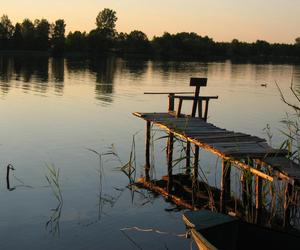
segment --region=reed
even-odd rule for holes
[[[46,167],[48,172],[46,173],[45,177],[52,191],[53,196],[54,196],[57,201],[57,205],[55,209],[51,209],[52,212],[49,219],[46,223],[45,227],[48,232],[54,236],[60,236],[60,220],[63,204],[63,198],[61,189],[60,184],[60,173],[59,168],[57,168],[52,164],[48,165],[47,163]]]

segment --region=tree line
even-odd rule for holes
[[[79,31],[70,32],[65,36],[66,22],[62,19],[57,20],[53,23],[49,23],[46,19],[37,19],[33,21],[25,18],[22,23],[16,23],[14,26],[6,14],[2,16],[0,22],[0,50],[24,50],[45,51],[49,52],[53,55],[62,55],[65,53],[90,53],[94,54],[108,52],[120,54],[134,54],[147,56],[151,57],[155,56],[163,58],[209,59],[224,59],[228,58],[233,59],[241,59],[265,57],[270,59],[283,58],[289,58],[300,60],[300,37],[296,38],[294,44],[270,43],[263,40],[258,40],[253,43],[242,42],[236,39],[231,42],[216,42],[207,36],[201,36],[195,33],[182,32],[175,34],[171,34],[166,32],[161,36],[155,36],[151,41],[143,31],[135,30],[129,33],[117,32],[115,28],[117,19],[116,12],[110,9],[105,9],[100,11],[96,18],[96,28],[87,33]]]

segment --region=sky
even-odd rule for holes
[[[76,30],[85,31],[89,31],[95,27],[95,18],[101,9],[108,8],[115,10],[118,18],[116,28],[118,32],[129,32],[133,30],[140,30],[147,34],[150,39],[154,36],[160,36],[166,31],[170,33],[185,32],[195,32],[202,36],[206,35],[212,38],[216,41],[230,41],[234,38],[243,41],[252,42],[258,39],[265,40],[270,42],[289,43],[294,43],[295,38],[300,36],[300,0],[0,0],[0,15],[7,14],[13,23],[20,22],[25,18],[36,19],[45,18],[51,22],[61,18],[65,20],[67,25],[67,32]]]

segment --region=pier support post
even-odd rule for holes
[[[205,101],[205,110],[203,118],[205,122],[206,120],[207,122],[208,114],[208,109],[209,103],[209,99],[208,99],[206,100]]]
[[[244,173],[246,172],[242,173],[241,183],[242,185],[242,196],[243,208],[244,206],[243,212],[246,214],[244,215],[249,215],[252,210],[252,178],[251,173]]]
[[[169,93],[168,98],[168,112],[172,112],[174,111],[175,101],[174,102],[175,98],[174,100],[175,94],[173,93]]]
[[[188,140],[186,143],[186,171],[185,171],[187,175],[190,175],[191,173],[191,167],[190,156],[191,148],[191,144]]]
[[[197,183],[198,177],[198,171],[199,153],[199,146],[195,145],[195,153],[193,167],[192,185],[192,200],[193,204],[195,203],[197,199],[196,200],[198,188],[198,181]]]
[[[286,184],[285,192],[284,203],[284,218],[283,225],[284,227],[288,227],[290,224],[291,208],[291,204],[293,193],[293,186],[291,184],[287,183]]]
[[[145,157],[146,161],[145,168],[145,175],[146,181],[149,181],[150,179],[150,150],[151,134],[151,123],[152,122],[148,121],[146,123],[146,148]]]
[[[220,203],[220,212],[226,212],[226,204],[230,199],[231,189],[230,184],[231,180],[230,177],[231,169],[231,165],[230,161],[226,160],[222,160],[222,171],[221,184]]]
[[[256,213],[255,220],[257,224],[261,224],[262,218],[262,180],[259,176],[255,176],[255,201]],[[257,169],[260,170],[260,166],[257,166]]]
[[[192,112],[191,116],[194,117],[195,117],[196,113],[197,106],[198,100],[197,100],[199,96],[200,90],[200,85],[196,85],[195,93],[195,97],[193,101]]]
[[[174,138],[174,134],[172,133],[170,133],[168,138],[167,149],[167,155],[168,173],[168,178],[167,189],[168,193],[170,193],[172,192],[173,184],[173,176],[172,172],[173,164],[172,166],[173,158],[173,150]]]

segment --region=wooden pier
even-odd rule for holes
[[[218,96],[200,96],[200,87],[205,87],[207,84],[207,78],[191,78],[190,85],[195,87],[195,91],[193,96],[181,95],[185,92],[175,93],[150,93],[153,94],[168,94],[168,111],[151,113],[135,112],[134,115],[146,121],[146,148],[145,183],[153,185],[150,179],[149,172],[151,168],[150,163],[150,158],[151,126],[153,124],[166,131],[169,135],[167,145],[167,167],[168,183],[165,192],[172,194],[174,184],[173,179],[173,152],[174,136],[186,142],[185,150],[186,156],[186,175],[192,174],[192,182],[197,183],[198,174],[199,148],[203,149],[216,155],[222,158],[222,173],[219,202],[219,210],[226,213],[226,204],[230,199],[231,192],[230,187],[230,173],[231,167],[237,167],[254,176],[254,185],[251,180],[244,178],[243,189],[243,198],[244,202],[251,203],[251,194],[249,199],[249,193],[254,186],[255,200],[255,207],[258,221],[260,216],[260,212],[262,208],[262,181],[272,182],[275,180],[281,180],[285,182],[286,188],[284,215],[284,224],[288,225],[292,192],[300,187],[300,167],[292,161],[286,158],[288,152],[285,150],[275,149],[268,145],[265,139],[243,133],[231,131],[221,128],[207,122],[209,102],[214,99],[218,99]],[[192,109],[191,114],[182,114],[181,110],[184,101],[192,101]],[[191,165],[191,148],[192,144],[194,148],[194,161]],[[178,105],[175,109],[175,100],[178,100]]]

